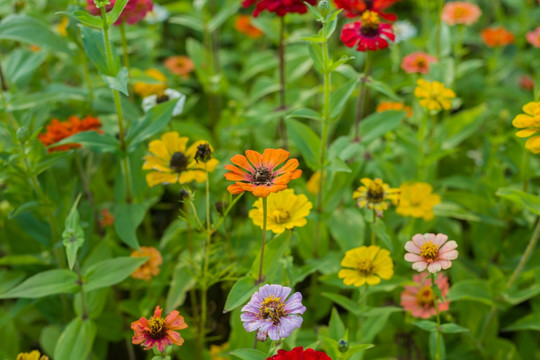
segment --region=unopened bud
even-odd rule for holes
[[[343,339],[342,339],[338,341],[338,350],[342,353],[346,353],[348,351],[349,347],[349,342],[347,340]]]
[[[325,0],[321,0],[318,4],[318,9],[321,14],[322,15],[326,17],[328,14],[330,10],[330,6],[329,1]]]
[[[191,195],[189,191],[186,189],[181,189],[179,195],[179,202],[182,203],[186,201],[190,196]]]
[[[19,128],[16,133],[17,137],[17,138],[21,144],[23,144],[28,140],[29,134],[28,128],[25,126],[23,126]]]

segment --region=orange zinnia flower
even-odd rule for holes
[[[404,105],[403,103],[397,102],[384,101],[380,103],[379,103],[376,109],[376,112],[381,113],[379,112],[392,111],[405,111],[409,119],[412,115],[412,108],[409,106]]]
[[[248,15],[240,15],[235,18],[234,28],[238,31],[254,39],[260,38],[264,33],[258,28],[251,23],[251,17]]]
[[[189,326],[184,322],[184,318],[180,316],[178,311],[174,310],[164,319],[162,317],[162,309],[158,306],[156,306],[153,317],[148,320],[143,317],[136,321],[131,323],[131,329],[133,329],[135,333],[132,339],[133,344],[143,344],[145,351],[157,346],[158,351],[163,352],[166,346],[172,344],[180,346],[183,344],[184,340],[176,330],[181,330],[186,328]]]
[[[480,33],[486,45],[490,47],[501,47],[513,43],[514,39],[514,34],[504,28],[499,26],[499,27],[486,28]]]
[[[188,57],[184,56],[171,56],[164,61],[164,66],[171,72],[184,78],[187,78],[189,74],[194,70],[194,64],[192,60]]]
[[[238,154],[231,158],[231,162],[241,168],[228,164],[224,167],[231,172],[225,174],[226,179],[236,181],[236,183],[229,186],[227,189],[231,194],[239,194],[245,191],[249,191],[258,197],[266,197],[272,192],[278,192],[287,188],[289,181],[301,177],[302,171],[297,168],[299,164],[297,159],[289,159],[286,164],[277,169],[275,169],[289,157],[289,152],[282,149],[266,149],[262,155],[256,151],[250,150],[245,151],[245,156]]]
[[[164,262],[160,253],[157,249],[153,247],[149,247],[141,246],[140,251],[138,250],[133,251],[130,256],[133,257],[149,257],[149,259],[135,270],[131,275],[132,278],[145,280],[149,280],[159,274],[160,270],[159,266]]]
[[[70,116],[67,121],[61,122],[57,119],[53,119],[50,124],[46,126],[47,132],[38,135],[38,139],[42,142],[45,147],[53,144],[80,132],[87,131],[96,131],[100,134],[104,132],[100,129],[102,125],[99,119],[94,117],[88,116],[81,120],[76,116]],[[71,143],[53,147],[48,149],[48,153],[55,151],[66,151],[75,148],[79,148],[82,146],[77,143]]]

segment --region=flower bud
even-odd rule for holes
[[[348,341],[344,339],[340,339],[338,342],[338,349],[341,353],[345,353],[348,351],[349,347],[349,343]]]
[[[17,137],[17,138],[21,144],[23,144],[28,140],[29,134],[28,128],[25,126],[23,126],[19,128],[16,133]]]
[[[322,15],[326,17],[328,14],[330,10],[330,6],[329,1],[325,0],[321,0],[318,4],[318,9],[321,14]]]
[[[186,200],[191,196],[190,192],[186,189],[181,189],[179,195],[179,202],[182,203]]]

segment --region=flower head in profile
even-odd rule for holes
[[[128,0],[128,1],[118,20],[113,25],[119,25],[124,22],[130,25],[135,24],[144,18],[148,12],[152,11],[154,5],[153,4],[152,0]],[[92,15],[96,16],[100,16],[101,10],[96,7],[94,0],[87,0],[87,9]],[[106,5],[105,9],[108,13],[114,6],[116,0],[109,0],[109,5]]]
[[[436,235],[431,233],[417,234],[412,237],[412,241],[408,241],[405,245],[405,250],[409,252],[404,255],[405,260],[413,263],[412,268],[417,271],[421,272],[427,269],[430,273],[436,273],[444,269],[449,269],[452,265],[452,261],[458,258],[457,242],[453,240],[447,242],[448,236],[440,233]]]
[[[389,21],[394,21],[397,19],[397,15],[384,13],[384,9],[385,10],[392,5],[401,0],[334,0],[337,7],[344,10],[345,17],[353,18],[361,16],[364,12],[368,11],[372,11],[376,13],[381,17]]]
[[[148,257],[149,259],[144,263],[137,268],[131,275],[132,278],[144,280],[149,280],[153,277],[157,276],[160,271],[160,267],[163,261],[162,257],[160,253],[156,248],[152,247],[141,246],[140,250],[136,250],[131,253],[130,257]]]
[[[151,95],[162,95],[167,87],[167,78],[162,72],[155,68],[151,68],[144,71],[145,75],[151,78],[156,80],[157,83],[148,83],[140,81],[133,83],[133,89],[136,94],[142,97],[147,97]]]
[[[49,146],[80,132],[89,131],[95,131],[99,133],[104,133],[101,129],[102,124],[99,119],[91,116],[88,116],[82,119],[76,116],[70,116],[67,121],[61,122],[57,119],[53,119],[50,124],[46,128],[46,132],[38,135],[38,138],[44,146]],[[82,144],[74,143],[70,143],[57,146],[49,147],[47,152],[62,151],[67,151],[74,148],[80,148]]]
[[[393,30],[395,37],[394,43],[399,43],[410,39],[416,36],[418,31],[414,25],[410,21],[406,20],[400,20],[393,23]]]
[[[433,193],[433,189],[430,184],[421,182],[416,182],[412,183],[405,183],[400,186],[400,194],[399,203],[396,210],[396,213],[403,216],[408,216],[418,218],[422,218],[427,221],[432,220],[434,217],[433,207],[441,202],[441,199],[439,195]]]
[[[526,37],[527,41],[533,46],[536,48],[540,48],[540,27],[538,27],[534,30],[529,32],[527,32]]]
[[[182,114],[186,99],[185,95],[176,90],[167,88],[161,93],[159,95],[153,94],[143,98],[141,106],[145,112],[147,112],[154,107],[164,102],[171,101],[175,100],[176,102],[172,115],[175,116]]]
[[[514,40],[514,34],[499,25],[498,27],[493,27],[482,30],[481,35],[484,42],[488,47],[500,47],[505,46],[511,44]]]
[[[432,281],[427,273],[421,273],[413,276],[414,285],[405,286],[405,290],[401,294],[401,305],[406,311],[410,311],[413,317],[426,319],[437,314],[437,310],[435,307],[435,296],[432,289]],[[436,283],[440,290],[443,297],[445,297],[448,292],[449,288],[448,278],[441,273],[437,273]],[[442,302],[439,298],[437,302],[437,307],[439,312],[447,311],[449,308],[449,301]]]
[[[437,62],[437,58],[426,53],[422,52],[416,52],[408,55],[404,57],[401,64],[401,68],[407,73],[415,73],[428,74],[430,67],[430,63],[434,63]]]
[[[397,201],[399,197],[399,190],[394,188],[390,188],[388,184],[385,184],[382,180],[377,178],[373,180],[366,178],[362,178],[361,181],[362,185],[353,193],[353,198],[357,199],[357,203],[360,208],[366,207],[368,209],[374,209],[379,217],[382,217],[383,211],[388,209],[389,201]]]
[[[450,110],[452,105],[452,99],[456,97],[456,94],[451,89],[447,89],[443,84],[437,81],[429,82],[423,79],[417,79],[417,86],[414,92],[415,97],[419,100],[420,105],[424,108],[431,111]]]
[[[515,117],[512,122],[513,126],[520,129],[515,135],[522,138],[530,137],[525,144],[526,148],[535,154],[540,153],[540,134],[536,134],[540,131],[540,102],[530,102],[522,107],[525,114],[520,114]]]
[[[185,56],[172,56],[167,58],[164,62],[164,66],[172,73],[177,75],[183,78],[187,79],[189,75],[195,68],[193,61],[189,57]]]
[[[295,293],[287,299],[291,291],[291,288],[278,285],[272,285],[266,284],[260,288],[251,298],[248,304],[242,308],[241,320],[246,331],[251,332],[257,330],[257,339],[264,342],[268,336],[271,340],[276,341],[283,339],[289,336],[293,330],[301,326],[303,319],[301,315],[305,312],[306,308],[302,305],[302,296],[300,292]]]
[[[29,353],[19,353],[16,358],[16,360],[49,360],[49,358],[45,355],[41,355],[39,351],[38,350],[34,350]]]
[[[377,105],[376,112],[381,113],[381,112],[390,111],[403,111],[408,115],[406,116],[410,118],[413,115],[412,108],[400,102],[383,101]]]
[[[392,25],[380,22],[379,16],[376,12],[367,10],[363,13],[360,20],[356,22],[346,24],[343,26],[340,38],[345,45],[351,48],[356,47],[356,51],[376,51],[379,49],[383,49],[388,47],[388,40],[393,41],[395,37],[392,30]]]
[[[131,323],[131,327],[134,331],[134,335],[132,339],[132,344],[141,344],[146,351],[156,346],[159,352],[163,352],[167,345],[176,345],[180,346],[183,344],[184,340],[176,330],[181,330],[187,328],[188,326],[184,321],[183,317],[179,315],[179,312],[175,310],[169,313],[166,318],[162,318],[162,309],[158,306],[156,306],[153,316],[149,319],[142,317],[138,320]]]
[[[279,16],[284,16],[288,13],[296,13],[303,14],[307,12],[307,7],[303,0],[243,0],[242,4],[244,8],[250,7],[254,4],[256,4],[253,12],[253,16],[256,17],[264,10],[274,13]],[[312,5],[316,5],[316,0],[307,0],[306,2]]]
[[[150,141],[149,148],[151,155],[145,156],[145,161],[143,165],[143,170],[153,170],[146,175],[146,180],[149,186],[151,187],[161,184],[173,184],[178,183],[183,184],[195,181],[202,184],[206,179],[208,172],[213,172],[218,164],[218,160],[212,159],[205,163],[199,162],[194,159],[199,145],[209,143],[203,140],[194,142],[188,149],[187,144],[189,140],[187,137],[182,137],[176,132],[167,132],[161,136],[161,139]]]
[[[369,246],[363,246],[347,251],[341,262],[343,269],[338,272],[338,277],[342,279],[345,285],[353,285],[359,287],[366,283],[369,285],[376,285],[380,283],[382,279],[389,280],[393,275],[393,263],[388,250],[380,248],[379,246],[373,245]]]
[[[475,4],[463,1],[455,1],[446,3],[443,9],[441,17],[443,21],[447,24],[451,26],[456,25],[471,25],[478,20],[482,13],[479,7]]]
[[[235,19],[234,28],[239,32],[251,38],[255,39],[259,38],[263,35],[263,31],[255,26],[251,20],[251,16],[247,15],[238,15]]]
[[[313,349],[303,349],[303,347],[296,347],[289,351],[281,349],[277,351],[279,352],[275,355],[266,359],[267,360],[332,360],[328,355],[321,351],[316,351]]]
[[[313,206],[306,196],[302,194],[296,196],[293,189],[288,189],[275,193],[270,193],[268,197],[267,229],[272,231],[277,234],[284,232],[287,229],[291,229],[295,227],[301,227],[305,226],[307,222],[306,218],[309,214]],[[254,204],[252,209],[249,212],[249,216],[255,225],[263,228],[263,201],[259,198]]]
[[[245,191],[251,192],[258,197],[267,197],[270,193],[282,191],[287,188],[289,181],[301,177],[302,171],[297,168],[299,164],[297,159],[289,159],[283,166],[279,166],[288,159],[289,155],[288,151],[281,149],[266,149],[262,155],[256,151],[250,150],[245,150],[245,156],[239,154],[232,157],[231,162],[237,166],[228,164],[224,167],[231,172],[225,174],[225,179],[235,181],[235,184],[230,185],[227,189],[231,194],[239,194]]]

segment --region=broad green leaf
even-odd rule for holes
[[[108,13],[107,14],[107,20],[108,24],[112,25],[113,24],[117,21],[128,2],[130,0],[116,0],[113,9]]]
[[[11,288],[22,281],[24,278],[24,274],[18,271],[5,269],[0,269],[0,294]],[[0,264],[5,265],[2,261]],[[2,258],[3,259],[6,257]]]
[[[313,62],[315,68],[320,74],[324,73],[325,66],[324,63],[321,52],[321,46],[317,44],[313,43],[313,40],[312,42],[308,44],[308,48],[310,56]],[[304,40],[310,41],[308,37]]]
[[[444,338],[441,333],[439,337],[440,345],[440,357],[437,356],[437,340],[438,336],[437,332],[434,331],[429,333],[429,348],[430,358],[435,360],[439,358],[440,359],[447,359],[446,354]]]
[[[246,276],[239,279],[232,287],[228,294],[224,308],[224,312],[228,312],[233,310],[246,302],[257,290],[260,287],[256,285],[254,279],[250,276]]]
[[[136,233],[136,230],[143,220],[146,212],[146,207],[142,204],[117,204],[114,209],[114,215],[115,219],[114,224],[117,234],[124,243],[134,249],[138,249],[139,245]]]
[[[122,93],[127,96],[129,96],[127,87],[128,81],[128,71],[126,67],[122,67],[115,76],[110,76],[103,74],[100,75],[109,88],[120,91]]]
[[[429,332],[433,332],[437,331],[437,323],[433,321],[425,320],[421,320],[413,323],[413,324],[421,329]]]
[[[317,134],[308,126],[296,120],[288,119],[286,121],[287,132],[290,139],[298,148],[304,159],[310,168],[314,169],[318,169],[320,152],[320,140]]]
[[[18,110],[23,110],[33,108],[43,104],[61,102],[61,103],[71,101],[87,102],[88,100],[85,94],[72,87],[71,92],[54,90],[45,92],[41,92],[30,94],[19,94],[12,97],[9,102],[9,108],[11,111]],[[3,106],[0,102],[0,109],[3,109]]]
[[[322,292],[321,295],[331,300],[344,308],[355,315],[358,316],[361,314],[361,310],[357,303],[347,297],[344,296],[339,294],[326,292]]]
[[[336,120],[344,108],[348,100],[355,89],[358,82],[358,78],[355,78],[350,80],[339,88],[333,92],[332,92],[330,100],[330,119]]]
[[[260,350],[254,349],[238,349],[230,352],[229,354],[239,359],[244,360],[266,360],[268,355],[264,352]]]
[[[386,96],[395,101],[402,102],[403,100],[402,98],[395,94],[393,90],[384,82],[376,80],[372,78],[371,78],[366,82],[366,86],[371,89],[376,91]]]
[[[95,131],[86,131],[77,133],[69,137],[64,139],[57,143],[50,145],[52,147],[65,144],[78,143],[82,145],[82,147],[97,151],[102,153],[111,152],[115,152],[119,151],[120,144],[118,140],[112,136],[106,133],[100,134]]]
[[[64,231],[62,235],[64,245],[66,249],[66,253],[70,270],[72,270],[76,260],[76,255],[78,250],[84,242],[84,232],[82,228],[79,223],[79,214],[77,208],[78,203],[80,199],[81,195],[79,194],[72,207],[65,221],[65,227]]]
[[[78,276],[74,273],[66,269],[55,269],[42,272],[34,275],[10,290],[0,295],[0,299],[19,298],[39,298],[51,295],[66,293],[74,293],[79,289],[78,280]]]
[[[102,29],[102,22],[101,18],[96,16],[92,16],[91,14],[86,11],[81,10],[77,10],[72,12],[66,11],[58,12],[55,14],[60,15],[60,14],[65,15],[78,21],[84,25],[90,27],[97,29]]]
[[[189,57],[193,60],[195,67],[195,71],[200,82],[206,87],[210,85],[210,80],[206,70],[207,58],[206,59],[207,54],[202,44],[198,41],[192,38],[188,38],[186,42],[186,50]]]
[[[174,24],[178,24],[199,32],[202,32],[204,24],[203,25],[203,20],[195,16],[189,15],[185,14],[187,15],[182,15],[174,16],[168,19],[168,23]]]
[[[540,331],[540,312],[536,312],[525,316],[519,319],[504,329],[506,331],[525,331],[527,330]]]
[[[83,275],[84,282],[84,290],[87,292],[105,287],[111,286],[121,282],[125,279],[137,268],[148,260],[148,257],[116,257],[118,258],[109,259],[99,262],[89,267]]]
[[[9,55],[4,58],[2,63],[3,71],[8,83],[16,85],[21,88],[26,85],[31,79],[36,69],[41,66],[47,57],[47,52],[41,51],[35,52],[25,49],[17,49],[10,51]]]
[[[452,149],[456,147],[469,137],[477,133],[479,128],[484,122],[485,116],[483,116],[487,109],[487,104],[482,104],[471,109],[461,111],[447,119],[443,124],[444,130],[442,141],[441,149],[445,150],[448,149]]]
[[[340,339],[345,335],[345,331],[346,329],[344,324],[336,308],[332,308],[331,315],[329,323],[329,336],[334,339]]]
[[[113,49],[113,64],[109,65],[108,63],[105,46],[103,33],[100,31],[92,29],[88,27],[80,27],[85,52],[95,66],[100,72],[102,74],[115,77],[120,69],[120,61],[118,56],[114,52],[114,46]]]
[[[262,270],[263,276],[269,272],[271,267],[278,265],[279,260],[288,246],[289,231],[285,231],[274,238],[266,241],[264,252],[263,266]],[[256,256],[251,268],[251,275],[254,280],[258,278],[260,263],[260,256]]]
[[[240,2],[233,0],[234,1],[229,1],[221,7],[221,8],[212,18],[207,25],[209,32],[213,32],[219,28],[225,21],[233,15],[237,13],[240,6]]]
[[[493,300],[491,295],[489,291],[489,287],[487,281],[482,280],[478,279],[471,279],[469,280],[463,280],[453,285],[450,289],[447,295],[446,299],[450,301],[468,300],[473,301],[484,303],[488,305],[494,305]]]
[[[165,310],[171,311],[179,307],[184,303],[186,296],[187,292],[194,287],[196,283],[196,279],[194,277],[186,267],[186,264],[182,263],[178,263],[174,271],[171,282],[169,291],[167,295]]]
[[[362,142],[367,143],[381,137],[388,132],[397,128],[405,117],[405,112],[401,111],[386,111],[379,113],[374,113],[361,120],[359,127],[359,135]]]
[[[364,243],[365,221],[360,211],[356,208],[338,208],[333,212],[331,217],[326,222],[330,232],[342,251],[347,251],[356,247],[360,246]]]
[[[297,110],[296,110],[291,113],[287,116],[287,119],[292,118],[305,118],[320,121],[322,120],[321,114],[318,112],[314,110],[307,108],[302,108]]]
[[[446,333],[458,333],[467,332],[470,330],[469,329],[458,325],[454,323],[449,323],[441,325],[441,332]]]
[[[71,321],[62,333],[56,345],[54,353],[54,360],[61,360],[86,359],[90,353],[96,335],[97,329],[95,323],[89,319],[83,321],[79,316]]]
[[[515,188],[505,187],[507,188],[499,188],[496,193],[496,195],[502,197],[515,203],[521,207],[523,207],[530,211],[536,215],[540,215],[540,197],[530,194]]]

